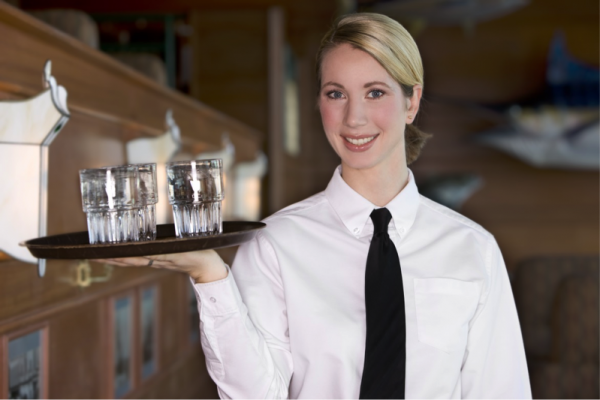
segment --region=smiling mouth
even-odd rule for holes
[[[378,135],[374,135],[374,136],[359,138],[352,138],[344,136],[343,137],[346,141],[356,146],[360,146],[368,143],[375,139]]]

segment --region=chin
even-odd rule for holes
[[[402,165],[406,166],[406,161],[404,153],[404,146],[395,148],[388,152],[367,152],[361,153],[341,152],[340,156],[342,163],[342,167],[349,168],[355,170],[368,170],[379,167],[389,171],[390,169],[401,168]]]
[[[377,165],[376,161],[369,157],[342,157],[342,167],[350,168],[356,170],[364,170],[372,168]]]

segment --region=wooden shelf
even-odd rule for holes
[[[93,113],[99,118],[112,120],[146,136],[152,131],[163,132],[166,110],[171,109],[184,137],[205,143],[207,147],[220,147],[222,133],[227,131],[236,149],[236,161],[252,161],[261,146],[263,134],[177,91],[164,87],[98,50],[94,49],[5,3],[0,1],[0,37],[7,39],[0,42],[0,51],[3,56],[0,65],[0,91],[9,93],[17,98],[37,93],[41,90],[41,73],[45,60],[52,59],[53,73],[58,83],[66,88],[69,94],[68,107],[76,112]]]

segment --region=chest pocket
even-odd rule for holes
[[[479,284],[475,282],[469,282],[452,279],[438,278],[428,278],[426,279],[414,279],[414,284],[417,324],[419,341],[447,352],[451,352],[464,349],[468,338],[468,325],[476,310],[479,298]]]

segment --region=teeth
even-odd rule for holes
[[[358,139],[354,139],[346,137],[345,138],[347,141],[354,145],[355,145],[359,146],[367,143],[371,141],[375,138],[375,136],[371,136],[373,137]]]

